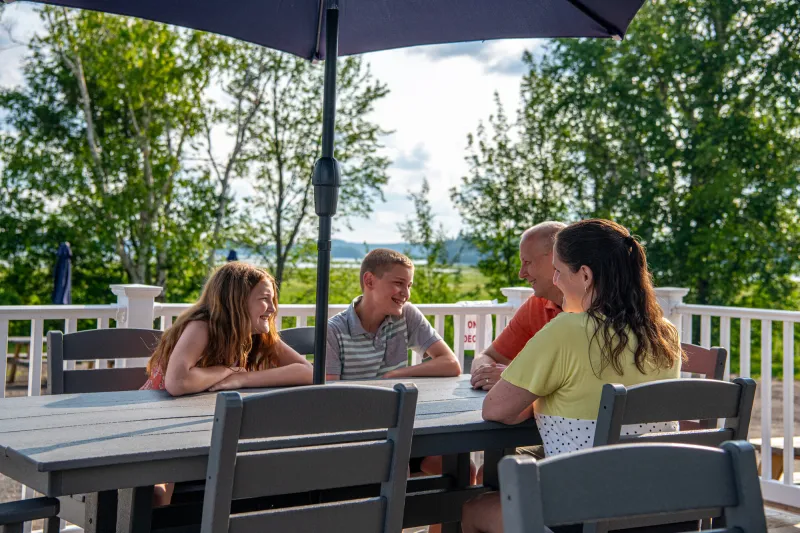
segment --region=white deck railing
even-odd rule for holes
[[[694,342],[706,347],[717,345],[724,347],[731,353],[732,333],[739,329],[739,376],[750,377],[753,357],[769,353],[769,357],[760,357],[761,434],[762,446],[762,487],[765,500],[800,508],[800,487],[793,485],[794,461],[794,324],[800,321],[800,312],[693,305],[683,303],[687,289],[662,288],[656,290],[666,316],[680,329],[682,342]],[[137,285],[114,285],[111,290],[118,296],[116,304],[83,306],[0,306],[0,349],[9,354],[9,328],[12,323],[26,322],[29,367],[27,395],[41,395],[42,363],[46,354],[45,345],[47,329],[59,329],[65,332],[77,331],[79,319],[83,328],[132,327],[165,329],[190,305],[154,302],[162,288]],[[503,303],[439,304],[419,304],[419,308],[432,322],[435,329],[446,339],[453,333],[453,349],[464,368],[465,337],[468,317],[474,317],[475,350],[480,353],[500,333],[518,307],[532,294],[532,290],[523,288],[509,288],[502,291],[508,301]],[[783,481],[771,479],[772,457],[770,442],[775,419],[772,415],[773,347],[773,323],[782,323],[781,355],[783,379]],[[279,324],[285,327],[300,327],[309,325],[315,314],[315,305],[281,304],[279,311]],[[760,321],[760,350],[753,351],[751,343],[753,321]],[[346,305],[337,304],[329,306],[329,316],[344,310]],[[1,357],[0,365],[5,377],[7,358]],[[0,390],[5,396],[5,378],[0,383]],[[729,356],[726,377],[731,373]],[[699,323],[699,333],[695,334],[695,325]]]
[[[759,384],[761,427],[761,434],[750,437],[761,437],[761,474],[763,499],[800,508],[800,486],[794,485],[794,433],[798,432],[794,426],[795,397],[794,392],[795,324],[800,322],[800,312],[683,304],[677,304],[674,310],[680,316],[681,336],[682,342],[693,342],[705,347],[721,346],[731,354],[732,332],[738,329],[739,377],[751,377],[751,364],[756,354],[760,360],[760,377]],[[783,426],[782,443],[783,481],[772,479],[773,453],[771,442],[773,435],[773,425],[778,416],[782,417]],[[772,388],[775,369],[773,362],[779,361],[782,372],[782,413],[772,413]],[[752,334],[754,322],[759,322],[760,349],[753,353]],[[773,334],[782,332],[777,343],[773,343]],[[730,374],[730,355],[726,369],[726,380]],[[694,327],[699,320],[699,335],[695,334]]]

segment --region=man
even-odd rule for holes
[[[461,367],[453,352],[416,307],[409,302],[414,273],[413,261],[401,253],[386,249],[377,249],[368,253],[361,265],[360,281],[363,294],[355,299],[347,309],[331,318],[328,323],[326,372],[328,380],[337,380],[416,377],[449,377],[461,375]],[[408,366],[408,349],[424,353],[429,359],[417,365]]]
[[[553,283],[553,244],[555,235],[567,225],[559,222],[549,221],[535,225],[523,233],[520,244],[520,255],[521,265],[519,277],[527,281],[535,292],[515,313],[509,324],[493,342],[479,355],[473,360],[471,368],[471,383],[474,388],[488,390],[499,381],[501,373],[536,333],[546,324],[561,312],[562,296],[560,291]]]

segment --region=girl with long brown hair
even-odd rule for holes
[[[278,306],[278,295],[275,281],[266,271],[241,262],[230,262],[218,269],[207,282],[198,302],[178,317],[175,322],[163,335],[147,366],[149,378],[142,389],[165,389],[173,396],[216,390],[310,384],[312,380],[312,366],[308,361],[280,340],[275,323]]]
[[[230,262],[218,269],[207,282],[198,302],[178,317],[175,322],[163,335],[147,366],[149,377],[142,389],[165,389],[172,397],[201,392],[244,388],[312,384],[312,366],[306,359],[280,340],[275,323],[278,306],[278,295],[275,281],[266,271],[241,262]],[[154,490],[154,504],[160,506],[169,504],[175,484],[158,484]]]
[[[594,219],[571,224],[557,233],[553,251],[554,283],[563,294],[563,312],[541,329],[503,372],[500,380],[488,393],[483,404],[483,415],[485,419],[514,425],[534,416],[542,439],[546,457],[592,447],[602,387],[607,383],[617,383],[629,386],[652,381],[679,378],[682,354],[676,328],[665,319],[657,301],[644,249],[625,227],[608,220]],[[487,493],[464,505],[461,528],[466,533],[498,533],[502,531],[501,507],[498,493]],[[623,434],[640,434],[678,430],[677,422],[623,426]]]

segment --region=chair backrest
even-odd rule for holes
[[[48,394],[127,391],[139,389],[147,380],[145,369],[140,367],[84,370],[65,370],[63,362],[83,360],[146,358],[151,356],[159,342],[162,332],[158,330],[126,328],[91,330],[65,334],[59,331],[50,331],[47,338],[48,356]]]
[[[217,398],[206,482],[201,533],[248,533],[254,531],[314,532],[324,530],[358,533],[401,532],[405,500],[406,478],[418,389],[413,385],[396,384],[393,389],[353,385],[309,386],[250,395],[244,398],[237,392],[222,392]],[[380,483],[380,496],[242,513],[231,510],[231,501],[360,486]]]
[[[603,386],[593,446],[632,442],[665,442],[716,446],[727,440],[746,440],[748,432],[756,385],[754,380],[747,378],[738,378],[731,382],[702,379],[682,379],[655,381],[627,388],[617,384],[607,384]],[[725,419],[723,426],[689,431],[640,435],[621,435],[622,427],[628,425],[687,420],[704,420]]]
[[[720,448],[670,444],[641,444],[590,449],[538,461],[529,456],[507,456],[499,463],[499,470],[504,531],[508,533],[543,533],[546,526],[603,521],[633,517],[662,516],[693,510],[722,509],[727,529],[715,530],[748,533],[765,533],[767,529],[753,446],[743,441],[724,443]]]
[[[681,343],[681,347],[687,357],[686,361],[681,365],[681,371],[700,375],[706,379],[710,379],[723,380],[728,353],[724,348],[719,347],[705,348],[696,345],[685,343]]]
[[[301,355],[309,355],[314,353],[314,327],[298,327],[294,328],[289,328],[278,331],[282,341]]]
[[[723,348],[719,347],[705,348],[692,344],[682,343],[681,347],[687,358],[683,364],[681,370],[692,374],[696,374],[705,379],[723,380],[727,358],[727,351]],[[717,426],[717,420],[710,419],[701,421],[685,420],[680,421],[680,426],[681,430],[689,430],[708,429]]]

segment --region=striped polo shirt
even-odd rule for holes
[[[363,296],[358,296],[346,310],[330,318],[328,322],[326,369],[327,374],[339,376],[341,380],[372,379],[381,377],[388,372],[408,365],[408,351],[412,350],[423,353],[441,338],[420,311],[411,303],[405,303],[401,316],[387,316],[374,334],[364,330],[355,309]]]

